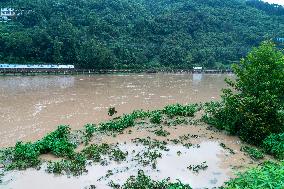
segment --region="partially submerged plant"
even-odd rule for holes
[[[120,188],[120,186],[116,184],[113,184],[111,185],[116,187],[114,188],[125,189],[191,189],[191,187],[187,184],[183,184],[180,182],[174,183],[170,183],[169,180],[156,181],[152,180],[149,176],[145,175],[143,171],[139,169],[137,177],[132,176],[129,178],[127,180]]]
[[[112,116],[118,112],[116,111],[115,107],[110,107],[108,110],[108,115],[111,116]]]
[[[151,114],[150,118],[150,122],[154,124],[160,124],[162,121],[162,115],[160,111],[153,111]]]
[[[93,124],[86,124],[85,126],[84,124],[83,139],[83,140],[86,146],[88,144],[93,136],[93,135],[96,130],[96,126]]]
[[[227,147],[224,143],[220,143],[220,146],[224,149],[229,151],[231,155],[232,154],[236,154],[235,153],[231,148]]]
[[[52,162],[48,162],[47,170],[49,173],[62,174],[66,173],[67,174],[71,174],[75,176],[81,175],[83,172],[87,172],[86,168],[87,160],[85,156],[79,153],[77,154],[75,154],[72,159],[68,160],[64,160]]]
[[[166,137],[167,136],[171,134],[167,131],[161,128],[160,128],[154,131],[155,135],[160,136]]]
[[[199,110],[199,108],[197,104],[193,104],[182,106],[184,105],[178,104],[173,104],[175,105],[170,105],[166,106],[163,110],[163,113],[172,118],[176,116],[182,116],[189,117],[193,117],[195,113]]]
[[[200,170],[206,170],[208,168],[208,164],[207,166],[206,162],[207,161],[200,163],[202,164],[194,165],[190,165],[186,168],[196,173],[199,173]]]
[[[251,147],[247,146],[243,146],[241,149],[241,151],[246,152],[252,159],[257,160],[262,159],[264,158],[264,154],[259,150],[256,148]]]

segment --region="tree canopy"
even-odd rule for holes
[[[0,23],[0,62],[13,63],[40,63],[73,64],[79,68],[109,69],[116,68],[148,68],[157,67],[190,68],[195,65],[210,68],[223,68],[237,61],[248,53],[252,47],[258,45],[261,41],[278,37],[284,37],[284,26],[283,15],[273,14],[242,0],[204,0],[200,1],[190,0],[55,0],[5,0],[0,3],[0,7],[12,7],[17,11],[17,15],[12,21]]]

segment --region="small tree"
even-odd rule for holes
[[[238,134],[242,139],[253,144],[260,145],[263,139],[272,133],[279,133],[284,131],[283,103],[284,91],[284,56],[282,52],[276,49],[274,44],[271,42],[263,42],[258,48],[254,48],[251,53],[249,53],[247,57],[241,60],[240,64],[234,64],[233,69],[237,77],[236,81],[226,80],[226,81],[230,88],[223,90],[222,103],[217,104],[216,108],[212,110],[212,103],[208,112],[212,115],[210,122],[216,125],[220,128],[225,129],[234,134]]]

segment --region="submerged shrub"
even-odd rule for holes
[[[154,131],[155,135],[160,136],[166,137],[167,136],[171,134],[167,131],[165,129],[164,131],[161,127],[160,129],[158,129]]]
[[[233,179],[226,183],[224,188],[229,189],[260,189],[269,188],[278,189],[282,189],[284,185],[284,162],[280,163],[266,162],[264,164],[256,168],[249,169],[249,170],[243,173],[239,173],[237,178]]]
[[[155,111],[153,112],[152,113],[150,118],[150,122],[154,124],[160,124],[162,121],[162,115],[160,111]]]
[[[39,150],[41,154],[49,153],[50,152],[55,155],[59,157],[72,157],[74,153],[74,149],[75,149],[77,145],[73,142],[70,141],[70,136],[71,130],[69,126],[64,125],[60,125],[56,130],[50,133],[42,139],[36,142],[35,144]]]
[[[50,173],[61,174],[65,173],[74,175],[76,176],[82,174],[82,173],[87,171],[86,168],[87,160],[85,156],[81,154],[76,154],[71,158],[73,159],[65,160],[65,159],[60,161],[52,162],[48,162],[47,169],[48,172]]]
[[[241,149],[241,151],[246,152],[252,159],[257,160],[262,159],[264,158],[264,154],[259,150],[256,148],[251,147],[247,146],[243,146]]]
[[[7,170],[20,169],[20,170],[39,165],[40,162],[39,157],[40,153],[39,150],[34,144],[30,143],[17,142],[15,146],[15,147],[10,150],[11,156],[11,163],[9,164],[5,167]]]
[[[104,144],[100,145],[93,144],[89,146],[82,150],[82,154],[87,158],[92,160],[96,162],[99,162],[101,160],[101,156],[104,155],[106,155],[110,150],[111,149],[109,145],[108,144]]]
[[[88,144],[93,136],[93,135],[96,130],[95,125],[93,124],[88,124],[84,125],[83,140],[86,146]]]
[[[263,140],[263,145],[262,145],[265,151],[270,154],[274,156],[279,159],[284,159],[284,133],[280,134],[272,134]]]
[[[179,104],[175,104],[173,105],[169,105],[167,106],[163,109],[163,113],[172,118],[172,117],[177,116],[185,116],[190,117],[194,116],[194,112],[195,114],[198,110],[198,108],[196,104],[183,105]]]

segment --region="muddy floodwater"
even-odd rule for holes
[[[136,176],[141,170],[152,179],[161,181],[167,179],[172,182],[181,182],[190,185],[193,189],[206,188],[218,188],[230,179],[235,177],[235,172],[244,170],[270,158],[266,156],[263,160],[253,160],[241,149],[245,144],[237,136],[231,136],[226,133],[218,131],[200,120],[204,110],[198,110],[193,117],[163,117],[163,121],[159,124],[151,123],[150,118],[136,120],[135,125],[118,133],[106,132],[98,132],[90,139],[90,144],[104,144],[120,150],[126,156],[120,160],[112,159],[110,155],[104,154],[99,162],[89,159],[85,170],[82,175],[76,176],[64,171],[59,175],[48,172],[48,161],[59,161],[59,158],[51,154],[43,154],[39,157],[43,163],[38,169],[17,170],[4,172],[4,166],[0,167],[0,189],[87,189],[93,188],[110,189],[112,183],[123,185],[131,175]],[[225,77],[234,79],[234,75],[180,74],[129,74],[125,75],[97,75],[16,77],[0,77],[1,93],[0,110],[1,116],[0,123],[1,147],[14,145],[17,140],[31,141],[41,138],[48,132],[54,130],[58,124],[68,124],[74,129],[81,129],[85,123],[97,123],[111,118],[106,114],[110,106],[116,107],[119,115],[138,109],[157,109],[173,103],[194,103],[220,99],[220,90],[225,87]],[[81,144],[76,148],[76,152],[80,152],[87,147]],[[160,135],[156,132],[159,127],[167,135]]]
[[[64,124],[70,125],[74,129],[78,129],[87,123],[96,123],[103,120],[109,119],[107,113],[108,107],[115,106],[119,114],[128,113],[136,109],[156,109],[172,103],[183,103],[203,102],[213,100],[219,98],[220,90],[225,86],[224,77],[233,77],[232,75],[218,74],[215,75],[203,74],[124,74],[122,75],[98,75],[58,76],[7,77],[0,77],[0,147],[5,147],[13,145],[19,140],[27,141],[39,139],[47,133],[55,129],[57,125]]]

